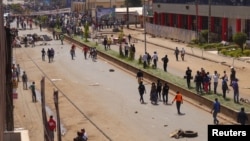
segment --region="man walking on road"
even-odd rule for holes
[[[213,113],[214,124],[217,125],[219,124],[219,120],[217,119],[217,115],[220,111],[220,103],[219,103],[217,98],[215,98],[215,103],[214,101],[213,107],[211,111],[211,113]]]
[[[163,64],[163,68],[166,73],[167,71],[167,65],[169,60],[167,55],[164,55],[166,56],[162,58]]]
[[[181,52],[181,56],[183,62],[184,60],[185,52],[184,48],[182,48]]]
[[[56,124],[55,120],[54,120],[52,115],[51,114],[49,121],[48,122],[48,126],[49,130],[47,131],[49,131],[48,136],[49,134],[50,141],[54,141],[54,132],[56,132]]]
[[[141,81],[138,88],[140,96],[140,101],[143,105],[144,102],[143,95],[146,94],[146,90],[144,85],[142,81]]]
[[[32,86],[31,84],[29,88],[31,89],[32,95],[32,102],[37,102],[35,88],[35,82],[32,82]]]
[[[182,94],[178,91],[176,92],[177,94],[174,99],[173,98],[172,105],[176,100],[176,105],[178,114],[180,115],[184,114],[180,112],[180,108],[182,103],[183,105],[183,101]]]
[[[178,47],[177,46],[174,53],[176,57],[176,61],[178,61],[179,51]]]
[[[83,47],[84,57],[86,61],[87,59],[87,54],[88,50],[89,50],[87,46],[86,45]]]
[[[190,82],[192,78],[192,70],[188,67],[187,66],[186,75],[187,85],[189,89],[191,88],[190,83]]]
[[[238,114],[237,118],[237,122],[241,124],[241,125],[245,125],[246,123],[247,120],[248,122],[248,118],[246,113],[245,112],[244,107],[242,107],[240,112]]]
[[[162,89],[162,91],[163,103],[166,104],[168,103],[168,99],[169,87],[167,83],[165,83]]]
[[[45,61],[45,57],[46,53],[45,49],[43,48],[41,52],[42,54],[42,60]]]
[[[28,88],[27,84],[28,80],[27,73],[26,75],[25,71],[23,71],[22,79],[23,85],[23,89],[26,90],[28,89],[27,86]]]
[[[142,83],[143,77],[143,72],[139,69],[137,73],[136,77],[138,81],[138,83],[139,85],[141,81]]]

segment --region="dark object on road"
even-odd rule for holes
[[[197,137],[198,135],[198,133],[190,130],[186,130],[186,131],[179,129],[180,130],[176,130],[170,134],[170,137],[175,137],[173,138],[179,139],[181,137],[186,137],[190,138],[193,137]]]
[[[112,69],[109,69],[110,72],[114,72],[116,70]]]

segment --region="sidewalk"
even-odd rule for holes
[[[185,74],[186,67],[189,66],[193,70],[192,75],[195,75],[197,70],[200,70],[200,68],[204,68],[207,71],[212,75],[215,70],[222,75],[225,70],[229,78],[230,75],[230,67],[233,66],[236,70],[236,76],[239,80],[240,94],[240,98],[242,97],[250,100],[250,83],[246,77],[250,73],[250,64],[243,60],[246,60],[250,58],[240,58],[236,59],[231,57],[227,57],[222,55],[217,54],[217,51],[206,51],[196,48],[189,47],[187,44],[173,41],[169,39],[166,39],[158,37],[153,37],[147,34],[146,39],[147,41],[146,48],[144,40],[145,39],[144,30],[141,28],[135,28],[134,26],[130,26],[130,29],[124,28],[123,30],[126,37],[129,33],[133,38],[139,41],[133,43],[136,47],[136,59],[140,55],[144,54],[145,50],[151,54],[156,50],[160,59],[164,54],[168,54],[170,61],[168,65],[169,70],[168,72],[181,77]],[[178,49],[184,48],[186,52],[185,58],[186,58],[184,62],[178,61],[178,63],[175,63],[175,58],[173,54],[176,47],[180,48]],[[233,96],[233,91],[231,87],[228,96],[232,98]],[[104,29],[100,31],[104,34],[104,33],[113,29]],[[218,90],[221,94],[221,87],[219,82]],[[159,68],[161,68],[161,61],[159,61]],[[210,88],[213,90],[213,83]],[[113,34],[119,34],[119,32]],[[201,59],[197,59],[197,57],[200,58]],[[111,35],[106,34],[109,36]]]

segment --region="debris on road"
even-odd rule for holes
[[[181,129],[178,129],[176,130],[171,133],[170,132],[170,137],[173,138],[173,137],[177,139],[179,139],[181,137],[197,137],[198,135],[198,133],[190,130],[185,130],[185,131]]]

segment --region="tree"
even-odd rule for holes
[[[89,30],[89,25],[87,21],[84,26],[84,34],[85,42],[88,42]]]
[[[125,6],[128,1],[129,8],[130,7],[141,7],[142,5],[142,1],[140,0],[125,0],[124,3]]]
[[[243,54],[244,47],[243,46],[247,39],[247,35],[245,33],[239,32],[235,34],[234,33],[233,40],[241,49]]]

